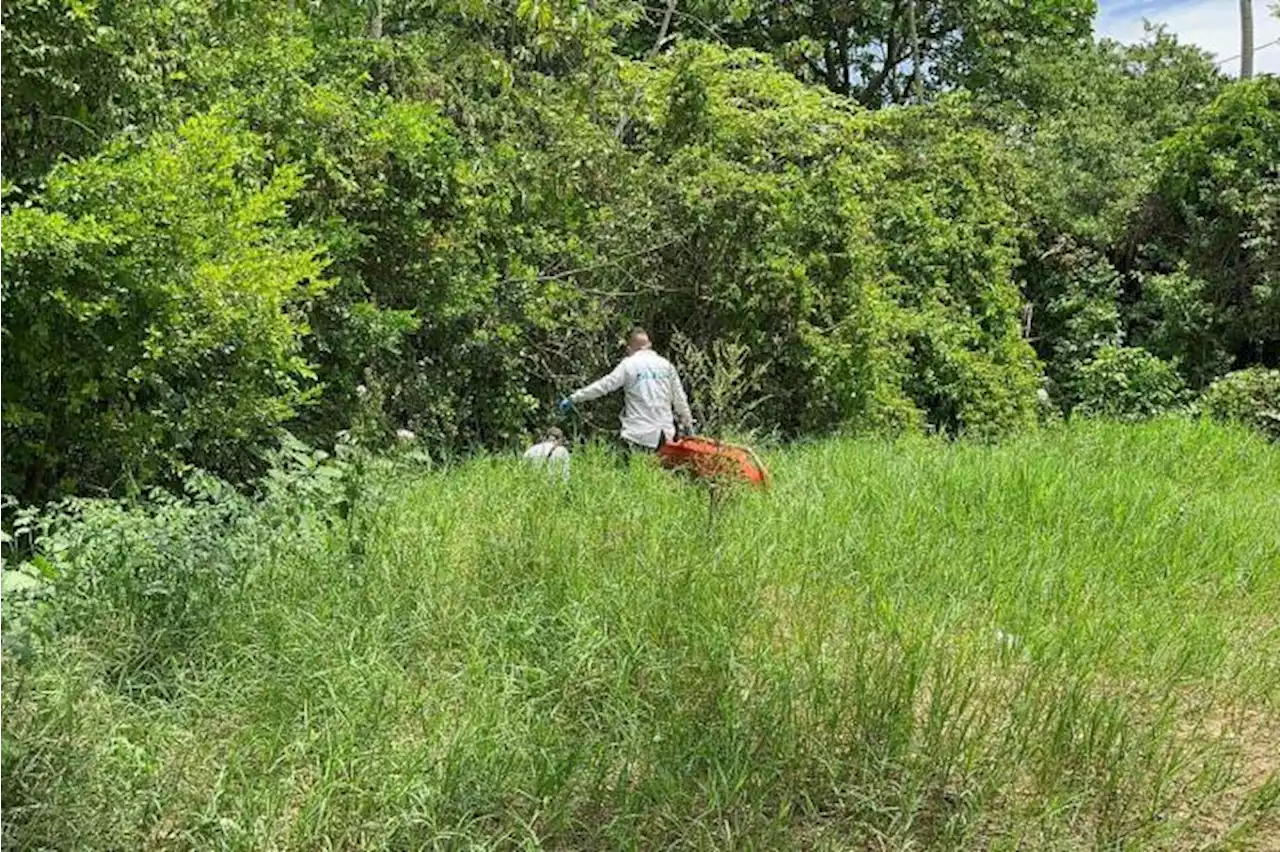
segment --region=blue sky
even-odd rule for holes
[[[1098,0],[1099,12],[1094,26],[1098,35],[1111,37],[1126,43],[1142,39],[1144,17],[1154,23],[1163,23],[1183,41],[1194,43],[1215,54],[1222,61],[1240,53],[1239,0]],[[1280,21],[1274,13],[1274,0],[1253,0],[1255,49],[1280,38]],[[1280,73],[1280,43],[1258,50],[1255,54],[1255,72]],[[1239,58],[1224,62],[1222,69],[1233,76],[1239,73]]]

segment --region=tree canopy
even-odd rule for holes
[[[841,3],[704,0],[700,2],[399,0],[327,3],[190,0],[16,1],[3,5],[4,490],[30,499],[164,483],[194,465],[243,481],[282,428],[324,445],[376,400],[378,423],[411,429],[438,453],[507,445],[542,423],[556,398],[609,366],[624,326],[645,323],[679,363],[700,364],[707,386],[737,376],[738,419],[717,426],[772,430],[785,437],[839,431],[927,429],[984,438],[1031,426],[1045,413],[1038,389],[1059,409],[1138,415],[1187,402],[1227,373],[1279,362],[1280,80],[1228,81],[1207,54],[1157,30],[1136,46],[1093,39],[1094,3],[1069,0]]]

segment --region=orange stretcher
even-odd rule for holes
[[[739,481],[767,489],[769,485],[769,476],[765,467],[753,450],[704,437],[688,436],[663,443],[656,451],[661,465],[667,469],[687,471],[698,478],[714,481]]]

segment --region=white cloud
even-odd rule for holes
[[[1098,35],[1129,43],[1142,40],[1144,17],[1154,24],[1165,23],[1168,30],[1178,35],[1180,41],[1193,43],[1215,54],[1220,61],[1240,54],[1240,25],[1238,0],[1190,0],[1186,2],[1163,2],[1148,0],[1102,0],[1095,28]],[[1254,67],[1256,73],[1280,73],[1280,43],[1263,48],[1264,44],[1280,39],[1280,20],[1273,12],[1270,0],[1254,0],[1254,43],[1256,49]],[[1233,58],[1223,64],[1223,70],[1234,76],[1239,73],[1239,58]]]

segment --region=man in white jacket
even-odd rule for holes
[[[627,343],[628,354],[612,372],[595,382],[576,391],[559,403],[561,413],[571,410],[574,405],[595,399],[622,388],[625,392],[625,406],[621,418],[620,436],[628,449],[651,451],[675,437],[675,417],[686,433],[692,433],[694,425],[686,396],[677,372],[671,363],[653,351],[649,337],[643,329],[635,328],[628,334]]]

